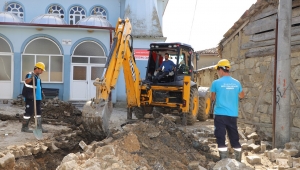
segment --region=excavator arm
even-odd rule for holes
[[[114,89],[122,67],[123,67],[124,77],[125,81],[126,91],[128,105],[133,106],[140,106],[140,85],[141,81],[140,77],[140,73],[136,65],[133,53],[132,45],[133,45],[131,34],[131,30],[132,28],[129,19],[123,20],[119,19],[116,25],[115,32],[115,37],[114,35],[111,51],[107,59],[105,67],[106,69],[104,75],[101,79],[96,79],[94,83],[96,87],[96,96],[94,99],[94,104],[98,104],[102,101],[107,101],[112,90]]]
[[[112,104],[110,96],[111,92],[115,87],[121,70],[123,68],[125,83],[126,90],[127,102],[128,107],[140,106],[141,81],[140,77],[140,73],[136,65],[133,53],[132,45],[133,45],[131,34],[131,30],[132,28],[129,19],[122,20],[118,19],[115,29],[115,34],[113,39],[113,43],[108,57],[106,63],[103,76],[101,78],[97,78],[93,83],[96,88],[96,97],[86,103],[82,110],[83,120],[85,128],[88,129],[91,134],[98,136],[103,136],[105,132],[108,136],[109,130],[109,122],[112,111]]]

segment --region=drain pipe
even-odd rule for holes
[[[285,144],[290,141],[290,95],[291,97],[290,90],[290,74],[291,66],[290,62],[291,48],[291,32],[292,0],[279,0],[278,15],[278,40],[277,47],[278,45],[277,52],[277,69],[276,86],[277,84],[276,91],[276,109],[275,132],[275,142],[274,146],[277,148],[283,148]]]
[[[277,69],[277,52],[278,36],[278,14],[277,17],[276,22],[275,39],[275,50],[274,61],[273,82],[273,113],[272,130],[273,134],[272,137],[273,141],[272,142],[272,147],[275,148],[275,130],[276,114],[276,85]]]

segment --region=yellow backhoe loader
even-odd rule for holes
[[[194,60],[194,50],[190,45],[176,42],[174,43],[150,43],[149,56],[145,80],[140,79],[140,72],[135,62],[134,52],[132,47],[133,43],[133,39],[131,35],[131,25],[129,19],[123,20],[119,19],[115,28],[115,33],[111,50],[107,60],[104,73],[102,78],[97,78],[94,83],[96,87],[96,96],[83,107],[83,112],[84,124],[91,134],[100,136],[104,133],[108,134],[108,129],[109,121],[112,110],[112,104],[110,100],[110,95],[116,84],[121,68],[123,68],[126,89],[127,103],[127,118],[131,120],[133,112],[138,119],[142,119],[146,113],[152,113],[153,109],[161,113],[171,113],[179,115],[185,124],[192,125],[197,119],[203,121],[207,119],[209,115],[210,106],[208,94],[208,88],[202,87],[197,87],[197,83],[193,82]],[[159,74],[157,70],[163,62],[163,58],[166,53],[169,53],[169,58],[175,65],[172,71],[162,77],[158,80],[156,74]]]

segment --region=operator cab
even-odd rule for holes
[[[193,70],[193,61],[192,57],[194,52],[192,47],[190,45],[176,42],[177,43],[152,43],[151,42],[149,51],[150,51],[149,55],[146,78],[146,81],[150,82],[159,83],[167,83],[169,84],[173,82],[182,81],[184,76],[189,75],[187,76],[192,76]],[[168,71],[164,70],[164,66],[160,72],[156,71],[162,64],[165,60],[165,57],[164,57],[166,53],[169,54],[169,60],[173,62],[175,65],[172,70],[173,71]],[[164,74],[163,75],[163,76],[158,80],[157,81],[158,75],[162,75],[162,72],[169,72]]]

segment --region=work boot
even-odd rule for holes
[[[235,160],[236,160],[240,162],[241,162],[242,152],[243,151],[240,151],[234,150]]]
[[[37,117],[37,127],[38,129],[42,129],[43,134],[44,133],[47,133],[48,131],[49,130],[43,129],[42,124],[42,118],[41,117]]]
[[[22,124],[21,132],[33,133],[33,131],[28,129],[30,128],[28,127],[30,119],[24,119],[23,117]]]
[[[228,158],[228,151],[220,151],[219,149],[220,160]]]

